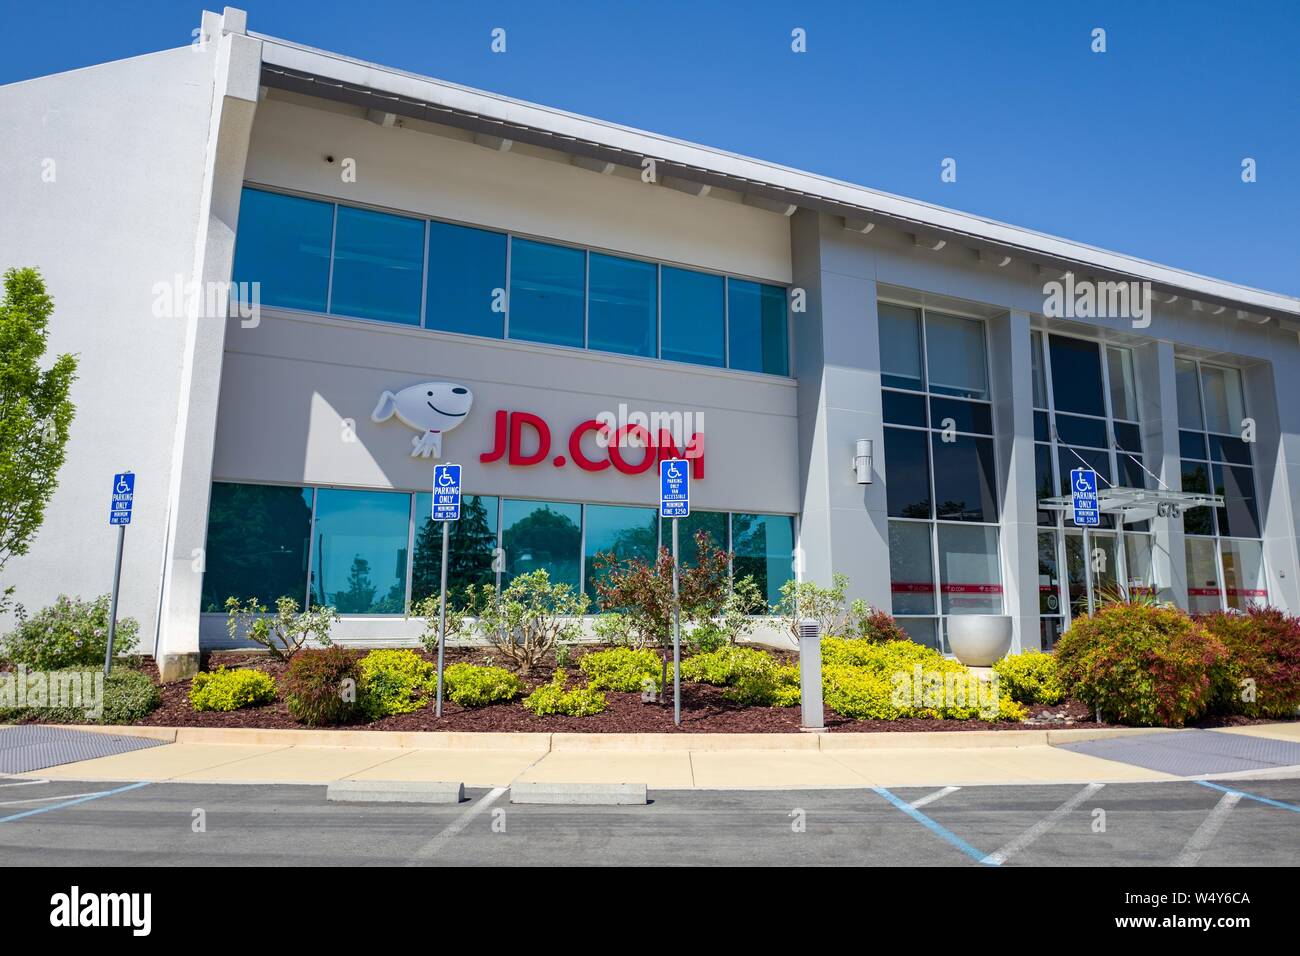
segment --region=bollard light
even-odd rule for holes
[[[820,624],[814,619],[801,619],[798,625],[800,661],[801,708],[801,730],[809,732],[824,732],[824,721],[821,668]]]

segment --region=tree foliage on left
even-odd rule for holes
[[[0,572],[11,557],[25,555],[44,518],[46,508],[57,486],[57,475],[66,458],[66,447],[75,408],[68,394],[76,377],[77,359],[73,354],[58,355],[48,367],[43,367],[53,306],[39,271],[33,268],[11,268],[3,274],[4,293],[0,303]],[[8,604],[14,589],[9,587],[0,592],[0,610]]]

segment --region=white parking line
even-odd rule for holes
[[[984,858],[983,863],[991,865],[1001,865],[1014,855],[1022,851],[1054,826],[1081,803],[1104,787],[1104,784],[1090,784],[1054,810],[1046,817],[998,850]]]
[[[1195,866],[1226,821],[1228,815],[1244,795],[1236,792],[1226,792],[1191,837],[1173,864],[1177,867],[1190,867]]]
[[[406,865],[415,866],[427,861],[436,855],[454,836],[460,832],[477,816],[509,790],[505,787],[496,787],[478,801],[468,808],[430,841],[419,849]]]
[[[936,801],[961,789],[960,787],[954,786],[948,786],[922,797],[910,803],[910,806],[914,809],[918,809]]]
[[[49,781],[45,779],[17,780],[13,782],[9,782],[9,778],[0,778],[5,780],[5,782],[0,782],[0,787],[16,787],[40,784],[48,783]]]

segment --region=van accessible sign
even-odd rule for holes
[[[1097,489],[1097,473],[1090,469],[1075,469],[1070,472],[1073,512],[1073,521],[1076,526],[1096,526],[1100,525]]]
[[[661,518],[687,518],[690,513],[690,463],[681,459],[671,459],[660,462],[660,497],[659,512]]]

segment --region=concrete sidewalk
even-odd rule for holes
[[[725,790],[1073,783],[1144,782],[1181,779],[1165,773],[1061,749],[1056,744],[1151,732],[1147,729],[979,731],[908,733],[758,734],[495,734],[181,728],[77,728],[122,734],[136,734],[166,741],[162,746],[47,768],[30,775],[52,780],[323,784],[339,780],[400,781],[458,781],[469,787],[505,787],[514,782],[585,783],[643,783],[655,790]],[[1229,730],[1294,741],[1300,725],[1280,724]]]

